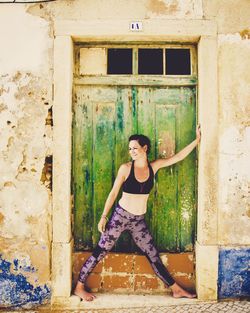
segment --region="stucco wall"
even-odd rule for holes
[[[218,23],[218,40],[219,54],[218,58],[219,122],[219,172],[218,237],[217,241],[220,246],[219,263],[220,297],[246,295],[245,286],[249,285],[249,277],[241,270],[238,277],[244,281],[242,289],[237,284],[237,291],[227,283],[229,278],[223,275],[225,268],[225,254],[229,258],[231,267],[239,268],[240,259],[249,261],[250,236],[249,179],[248,168],[249,150],[249,90],[250,76],[249,72],[250,32],[249,18],[250,4],[248,0],[165,0],[119,1],[64,0],[51,3],[30,5],[0,4],[0,36],[1,40],[0,61],[0,127],[1,131],[0,150],[0,242],[1,246],[0,271],[0,301],[1,305],[22,304],[32,305],[45,302],[50,299],[51,287],[50,269],[52,225],[51,190],[52,123],[51,116],[53,80],[53,24],[56,19],[88,20],[95,19],[148,19],[154,18],[179,19],[212,19]],[[236,250],[241,257],[235,257],[235,253],[226,253],[227,249]]]
[[[51,231],[51,160],[52,128],[51,124],[52,90],[52,39],[50,35],[49,23],[45,20],[26,13],[24,5],[0,5],[0,18],[1,22],[0,33],[1,42],[0,63],[0,130],[1,134],[0,147],[0,243],[1,247],[0,270],[0,304],[5,306],[9,305],[32,304],[43,302],[50,298],[50,253]]]
[[[249,67],[250,43],[250,23],[248,18],[250,11],[250,1],[222,1],[203,1],[204,17],[209,18],[215,18],[218,26],[218,72],[219,110],[219,167],[218,231],[219,261],[218,294],[220,298],[250,295],[249,287],[250,281],[249,273],[250,255],[249,251],[250,239],[250,191],[249,187],[250,175],[249,169],[250,149],[250,108],[249,104],[250,94],[248,86],[250,81]]]

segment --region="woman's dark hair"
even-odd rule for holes
[[[147,145],[147,152],[146,150],[147,156],[150,152],[151,148],[151,144],[150,140],[147,136],[139,134],[134,134],[129,137],[129,142],[133,140],[136,140],[140,145],[140,146],[144,147],[143,146]]]

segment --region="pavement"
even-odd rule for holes
[[[108,294],[110,295],[97,294],[97,298],[92,302],[81,301],[78,297],[74,296],[70,297],[70,301],[58,303],[52,309],[49,305],[45,306],[41,306],[32,310],[26,310],[22,309],[16,310],[4,310],[5,313],[16,313],[20,312],[33,313],[114,313],[225,313],[250,313],[250,303],[249,299],[245,300],[237,300],[203,301],[196,299],[187,299],[183,298],[179,299],[158,295],[126,295]]]
[[[74,313],[202,313],[224,313],[222,312],[229,313],[250,313],[250,302],[244,301],[229,301],[231,302],[226,302],[212,303],[206,302],[198,304],[184,305],[179,305],[159,306],[149,307],[131,308],[117,309],[109,310],[111,309],[98,310],[94,310],[74,311]],[[68,311],[69,312],[73,313],[72,311]]]

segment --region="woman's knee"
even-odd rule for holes
[[[115,244],[116,240],[111,236],[105,237],[103,236],[100,240],[96,248],[96,249],[95,253],[98,254],[104,254],[104,255],[112,249]]]
[[[144,254],[147,258],[150,263],[162,262],[161,261],[159,255],[157,251],[147,251],[145,252],[144,253]]]
[[[92,255],[95,259],[99,260],[103,258],[107,253],[106,249],[98,245],[94,248],[94,249],[92,253]]]

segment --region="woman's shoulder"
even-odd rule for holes
[[[118,175],[120,175],[124,177],[126,179],[128,176],[131,168],[132,162],[129,162],[121,164],[118,172]]]
[[[126,170],[131,168],[132,164],[132,162],[126,162],[128,163],[124,163],[120,165],[120,169]]]
[[[149,163],[151,167],[153,170],[154,174],[156,174],[157,170],[157,164],[158,160],[157,159],[155,160],[149,162]]]

